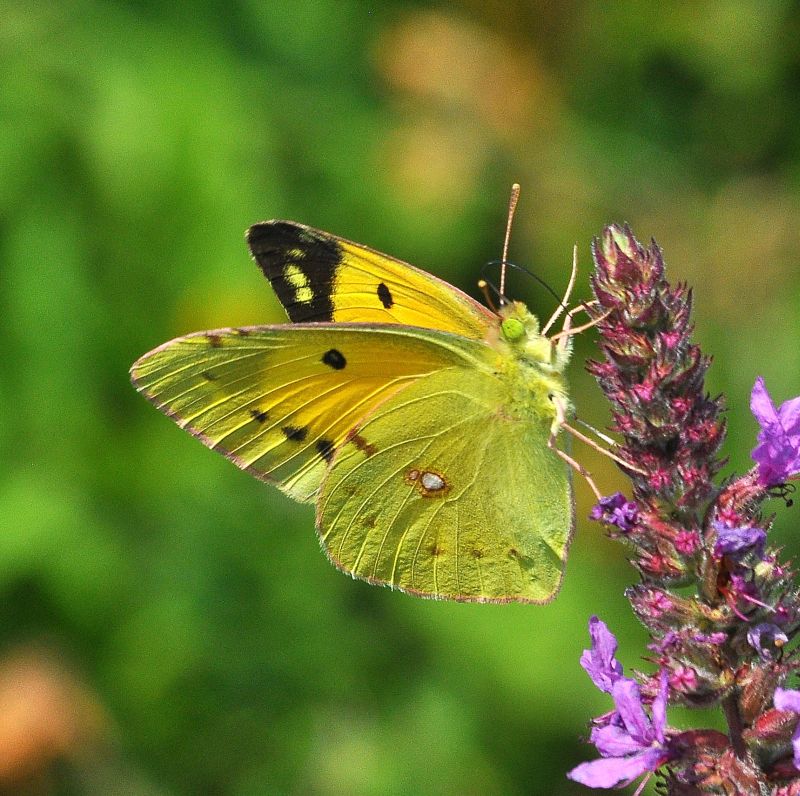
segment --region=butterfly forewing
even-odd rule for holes
[[[487,346],[437,332],[400,327],[363,328],[344,324],[314,324],[306,326],[277,326],[219,330],[188,335],[165,344],[136,361],[131,371],[135,387],[180,425],[257,477],[276,482],[285,491],[298,500],[312,500],[335,452],[361,420],[379,405],[423,376],[486,356]],[[351,437],[371,450],[377,443],[357,437]]]
[[[389,585],[422,596],[462,600],[547,602],[556,595],[561,581],[573,522],[569,477],[563,462],[546,447],[552,418],[532,414],[517,416],[504,410],[509,398],[500,382],[486,369],[461,368],[429,374],[377,407],[357,433],[376,444],[373,451],[348,441],[337,454],[323,485],[317,509],[318,530],[334,564],[360,578]]]
[[[496,317],[478,302],[447,283],[419,269],[364,246],[300,224],[284,221],[266,221],[248,229],[247,238],[253,256],[271,283],[292,321],[398,323],[452,332],[481,341]]]

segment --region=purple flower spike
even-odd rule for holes
[[[774,707],[779,710],[784,711],[789,711],[800,714],[800,691],[780,688],[776,688],[774,696]],[[800,721],[794,732],[792,738],[794,761],[794,765],[796,769],[800,770]]]
[[[766,540],[766,533],[763,529],[756,527],[729,527],[714,521],[714,526],[718,533],[714,551],[717,557],[728,555],[734,557],[740,556],[752,549],[756,551],[759,557],[763,556],[764,545]]]
[[[750,409],[761,427],[758,437],[759,444],[752,452],[752,458],[757,462],[760,482],[765,486],[773,486],[781,484],[800,471],[800,397],[785,401],[777,410],[767,391],[762,377],[757,377],[751,395]]]
[[[610,496],[601,498],[599,502],[595,505],[590,513],[590,518],[596,521],[600,521],[608,525],[614,525],[624,532],[628,532],[633,528],[638,516],[638,509],[636,503],[627,500],[621,492],[617,492]]]
[[[609,723],[594,728],[590,737],[602,756],[599,760],[582,763],[567,774],[568,778],[592,788],[612,788],[627,784],[643,774],[654,771],[670,758],[665,735],[668,683],[666,670],[661,670],[659,691],[652,705],[652,721],[644,711],[638,685],[633,679],[621,678],[614,683],[612,694],[616,709]]]
[[[591,640],[591,648],[583,652],[580,661],[581,665],[589,675],[595,685],[603,692],[611,693],[614,683],[622,677],[623,667],[614,657],[617,647],[617,641],[615,637],[608,629],[605,623],[594,615],[589,621],[589,629]]]

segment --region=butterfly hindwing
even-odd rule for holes
[[[413,266],[364,246],[294,222],[268,221],[254,225],[248,230],[247,239],[252,255],[272,285],[292,322],[335,322],[398,323],[448,331],[481,341],[496,317],[472,298],[445,282]]]
[[[392,586],[422,596],[478,601],[502,602],[512,600],[540,603],[550,601],[559,589],[572,530],[573,516],[569,479],[564,463],[546,446],[552,418],[530,415],[515,416],[503,409],[508,397],[490,372],[472,367],[431,373],[377,407],[356,431],[376,447],[371,451],[349,441],[337,453],[322,487],[317,509],[317,523],[321,539],[333,563],[357,577]]]
[[[484,357],[486,346],[439,332],[395,326],[369,328],[344,324],[313,324],[224,329],[187,335],[159,347],[136,362],[130,371],[136,388],[184,428],[262,480],[274,481],[295,500],[313,500],[334,453],[351,431],[375,407],[422,376]]]

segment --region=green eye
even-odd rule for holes
[[[517,341],[525,335],[525,328],[522,322],[515,318],[508,318],[502,321],[501,327],[503,335],[507,341]]]

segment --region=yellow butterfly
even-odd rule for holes
[[[425,597],[487,602],[548,602],[559,589],[573,526],[573,506],[567,456],[552,443],[570,408],[564,374],[572,346],[568,330],[548,339],[523,303],[506,303],[495,313],[449,284],[410,265],[356,243],[290,221],[268,221],[251,226],[246,236],[252,255],[273,286],[292,324],[201,331],[168,342],[140,358],[130,369],[134,387],[191,434],[260,479],[272,482],[297,501],[316,501],[316,523],[322,546],[333,564],[353,576]]]

